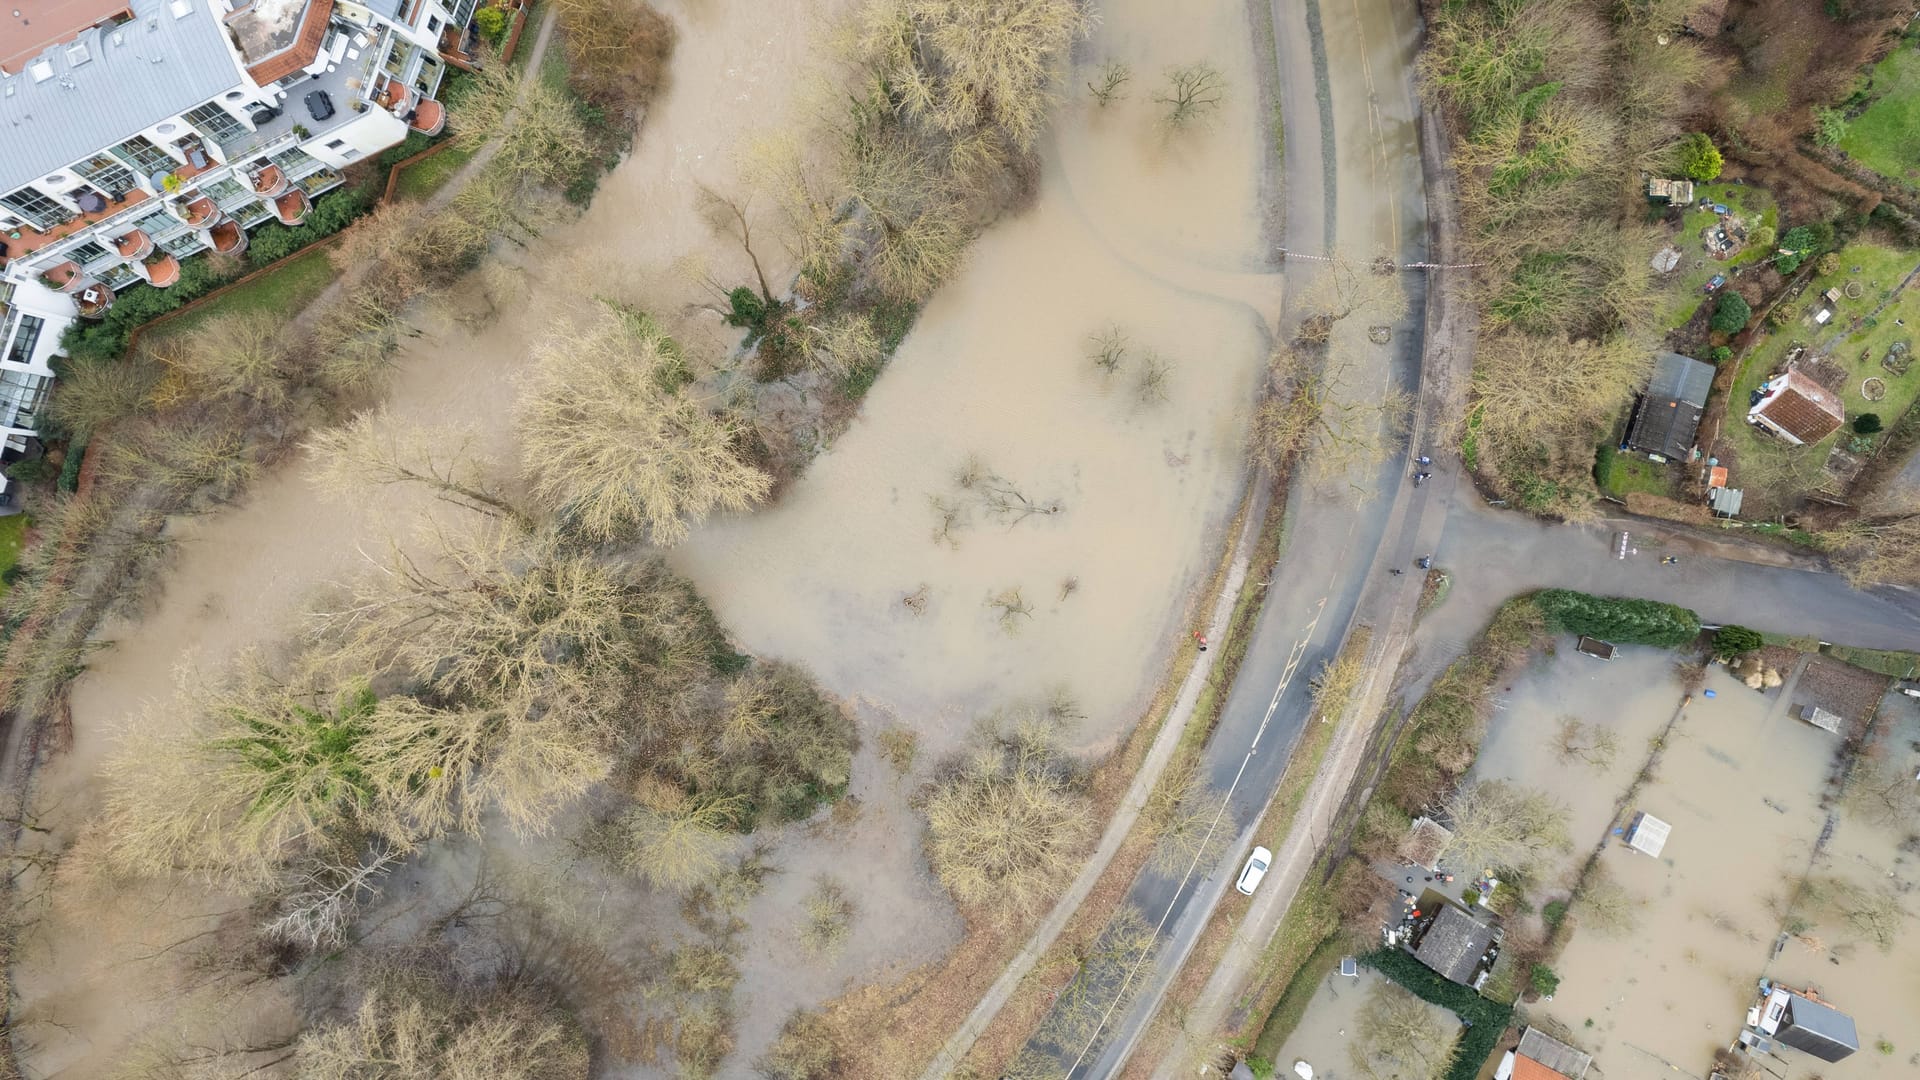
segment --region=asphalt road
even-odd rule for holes
[[[1233,834],[1226,859],[1173,877],[1146,868],[1132,884],[1127,900],[1160,928],[1156,960],[1132,973],[1126,996],[1115,986],[1103,997],[1132,1003],[1112,1009],[1093,1037],[1064,1047],[1048,1045],[1075,1078],[1115,1075],[1250,845],[1252,825],[1275,790],[1311,707],[1309,681],[1335,653],[1351,621],[1377,550],[1413,543],[1388,531],[1406,518],[1392,512],[1405,478],[1403,463],[1395,460],[1356,480],[1377,494],[1357,503],[1348,491],[1326,494],[1297,483],[1290,498],[1287,548],[1272,580],[1247,655],[1201,762],[1208,785],[1226,801],[1217,829]],[[1278,36],[1285,141],[1286,250],[1312,254],[1336,252],[1362,268],[1383,251],[1405,263],[1425,257],[1425,204],[1417,150],[1416,105],[1409,79],[1418,34],[1411,10],[1390,0],[1336,0],[1310,15],[1311,5],[1272,0]],[[1334,344],[1356,357],[1356,378],[1377,394],[1391,381],[1411,391],[1417,379],[1424,280],[1408,273],[1409,314],[1396,322],[1388,346],[1369,344],[1363,322],[1340,326]],[[1310,259],[1290,258],[1286,265],[1288,296],[1297,295],[1321,267]],[[1315,63],[1315,42],[1325,42],[1324,59]],[[1332,92],[1322,97],[1315,76],[1323,77]],[[1375,84],[1375,72],[1389,73],[1390,84]],[[1282,321],[1289,329],[1301,312]]]

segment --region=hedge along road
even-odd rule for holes
[[[1028,1051],[1054,1056],[1072,1077],[1104,1077],[1116,1074],[1250,847],[1252,826],[1276,789],[1311,708],[1310,678],[1337,655],[1379,551],[1405,548],[1400,526],[1414,517],[1395,508],[1434,489],[1405,489],[1405,461],[1397,457],[1357,480],[1376,494],[1356,504],[1351,491],[1323,492],[1304,482],[1292,485],[1288,547],[1271,580],[1247,655],[1199,766],[1211,792],[1225,801],[1214,827],[1234,837],[1219,863],[1168,876],[1147,866],[1134,881],[1126,899],[1158,933],[1152,960],[1128,968],[1117,984],[1089,995],[1101,1004],[1095,1024],[1055,1039],[1065,1017],[1049,1015]],[[1281,106],[1285,130],[1286,249],[1307,252],[1335,252],[1362,266],[1383,250],[1403,263],[1426,260],[1426,218],[1410,67],[1419,31],[1412,12],[1389,0],[1336,0],[1318,7],[1271,0],[1280,51]],[[1388,346],[1369,345],[1366,326],[1349,319],[1336,330],[1335,348],[1347,349],[1356,362],[1354,380],[1375,397],[1391,383],[1410,392],[1417,387],[1425,281],[1407,274],[1408,314],[1394,323]],[[1298,296],[1320,264],[1288,262],[1287,296]],[[1281,325],[1288,330],[1305,313],[1293,310]]]

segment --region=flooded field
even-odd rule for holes
[[[1038,204],[978,242],[965,270],[933,299],[847,434],[771,510],[701,529],[675,556],[751,651],[805,658],[830,687],[882,701],[923,732],[934,754],[953,748],[977,712],[1064,686],[1088,714],[1074,741],[1086,749],[1108,746],[1137,719],[1147,693],[1240,488],[1245,426],[1265,348],[1261,326],[1279,301],[1278,283],[1253,273],[1261,268],[1253,85],[1240,7],[1214,4],[1205,14],[1134,2],[1109,5],[1088,53],[1131,60],[1141,90],[1100,112],[1076,101],[1048,148]],[[1231,89],[1214,129],[1170,138],[1155,123],[1147,89],[1163,67],[1203,56],[1227,69]],[[970,457],[1057,513],[1018,520],[991,512],[954,480]],[[1130,339],[1129,360],[1107,377],[1088,361],[1088,337],[1114,324]],[[1149,352],[1172,365],[1165,401],[1142,402],[1135,385]],[[990,600],[1012,590],[1032,609],[1003,622]],[[935,498],[962,508],[959,522],[938,539]],[[919,615],[901,603],[911,593],[926,601]]]
[[[1829,816],[1823,800],[1839,739],[1788,714],[1794,686],[1762,696],[1714,666],[1705,684],[1715,697],[1695,696],[1667,738],[1658,765],[1628,813],[1641,809],[1670,823],[1673,831],[1659,859],[1609,842],[1600,863],[1637,902],[1627,932],[1615,935],[1579,928],[1555,965],[1562,980],[1556,998],[1527,1006],[1565,1025],[1611,1075],[1657,1075],[1672,1067],[1697,1076],[1740,1029],[1757,980],[1764,975],[1798,987],[1812,986],[1856,1019],[1864,1051],[1845,1064],[1847,1075],[1908,1076],[1910,1048],[1897,1047],[1920,1001],[1911,934],[1898,935],[1894,952],[1881,952],[1844,919],[1805,912],[1811,925],[1771,961],[1789,895],[1806,875]],[[1503,696],[1474,775],[1542,786],[1568,802],[1575,849],[1532,890],[1533,903],[1561,894],[1576,865],[1614,822],[1612,808],[1685,693],[1667,652],[1629,648],[1610,665],[1565,650],[1555,659],[1540,661]],[[1813,874],[1845,874],[1869,885],[1887,877],[1911,889],[1912,858],[1895,853],[1896,838],[1842,816]],[[1608,769],[1557,759],[1556,734],[1562,715],[1616,732],[1619,751]],[[1811,1076],[1830,1066],[1788,1049],[1769,1066],[1791,1077]],[[1893,694],[1883,722],[1911,723],[1911,702]],[[1873,1049],[1882,1037],[1897,1044],[1893,1055]]]
[[[1276,1077],[1290,1078],[1296,1075],[1293,1070],[1296,1062],[1304,1061],[1311,1066],[1316,1080],[1338,1080],[1345,1076],[1362,1076],[1351,1065],[1351,1053],[1360,1029],[1357,1019],[1369,993],[1387,980],[1373,969],[1362,966],[1357,976],[1347,977],[1335,973],[1327,975],[1295,1031],[1288,1039],[1274,1063]],[[1437,1015],[1457,1024],[1457,1018],[1435,1006],[1427,1006]]]
[[[921,730],[923,761],[954,745],[974,713],[1020,696],[1065,685],[1089,714],[1074,738],[1083,749],[1109,745],[1135,721],[1240,491],[1243,430],[1279,285],[1263,273],[1256,101],[1243,8],[1220,3],[1199,14],[1129,0],[1106,6],[1086,63],[1114,54],[1135,65],[1135,92],[1101,113],[1074,97],[1048,140],[1036,206],[991,228],[958,278],[937,295],[851,429],[776,506],[753,517],[711,524],[674,554],[751,652],[802,661],[856,707],[864,734],[894,722]],[[508,255],[525,286],[486,321],[429,313],[399,362],[389,404],[397,423],[467,424],[481,449],[510,464],[518,451],[509,419],[516,373],[553,320],[607,295],[659,313],[689,346],[721,356],[736,340],[682,269],[689,257],[722,279],[747,276],[744,260],[694,213],[699,184],[738,191],[738,148],[790,109],[826,21],[843,3],[780,7],[704,2],[662,4],[680,29],[669,91],[651,110],[634,154],[606,179],[587,214]],[[162,725],[179,670],[219,671],[239,650],[296,632],[311,596],[358,573],[390,538],[405,544],[436,510],[415,492],[385,489],[339,504],[311,485],[312,464],[298,455],[256,483],[237,506],[179,524],[180,550],[146,609],[101,628],[108,641],[73,687],[73,750],[41,777],[43,821],[69,838],[99,798],[93,778],[123,724]],[[851,813],[767,835],[782,871],[748,913],[737,1051],[721,1074],[742,1077],[789,1011],[937,958],[959,935],[958,917],[924,866],[909,780],[878,760],[870,740],[853,773]],[[142,1028],[169,1019],[177,989],[139,960],[231,901],[185,888],[170,900],[180,910],[121,920],[54,918],[28,935],[15,970],[27,1061],[36,1074],[100,1075]],[[952,475],[970,455],[1036,500],[1058,500],[1061,511],[1012,524],[975,505],[951,544],[935,544],[929,495],[958,498]],[[804,961],[791,943],[797,903],[821,870],[832,870],[859,899],[853,943],[831,963]],[[1165,67],[1206,59],[1223,71],[1229,93],[1209,128],[1169,139],[1149,98]],[[411,870],[395,908],[459,884],[478,856],[568,874],[554,856],[490,834],[483,843],[453,845]],[[665,940],[678,931],[675,904],[629,885],[605,910]],[[1131,364],[1105,384],[1086,358],[1086,337],[1112,323],[1129,335]],[[1150,350],[1168,363],[1165,401],[1141,400],[1135,385]],[[285,1031],[292,1003],[263,987],[255,1033]],[[1004,629],[987,599],[1015,588],[1031,611]],[[898,600],[925,585],[926,614],[912,616]]]

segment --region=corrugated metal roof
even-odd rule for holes
[[[1481,960],[1493,941],[1492,928],[1474,920],[1459,909],[1446,905],[1441,908],[1428,927],[1415,954],[1420,961],[1447,979],[1466,986],[1473,979]]]
[[[1650,379],[1647,392],[1650,397],[1676,400],[1701,408],[1707,404],[1715,371],[1713,366],[1677,353],[1663,352],[1656,355],[1654,371]]]
[[[1641,811],[1636,818],[1628,833],[1627,842],[1632,847],[1654,857],[1659,857],[1670,835],[1671,827],[1668,822]]]
[[[1591,1056],[1530,1027],[1523,1033],[1517,1052],[1521,1060],[1538,1063],[1554,1076],[1560,1076],[1573,1080],[1581,1080],[1591,1065]],[[1523,1075],[1517,1069],[1516,1077]]]
[[[1851,1017],[1822,1003],[1795,994],[1788,1003],[1787,1022],[1778,1029],[1778,1040],[1829,1062],[1837,1061],[1851,1054],[1859,1045],[1855,1024]]]
[[[77,41],[86,45],[87,59],[75,65],[75,45],[55,46],[30,63],[22,74],[0,80],[0,192],[8,192],[120,142],[161,121],[210,100],[242,82],[239,67],[206,0],[134,0],[135,19],[119,26],[86,31]],[[47,78],[35,79],[42,63],[52,70]]]

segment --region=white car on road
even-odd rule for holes
[[[1262,846],[1255,846],[1236,884],[1237,891],[1246,895],[1252,895],[1270,866],[1272,855],[1268,849]]]

